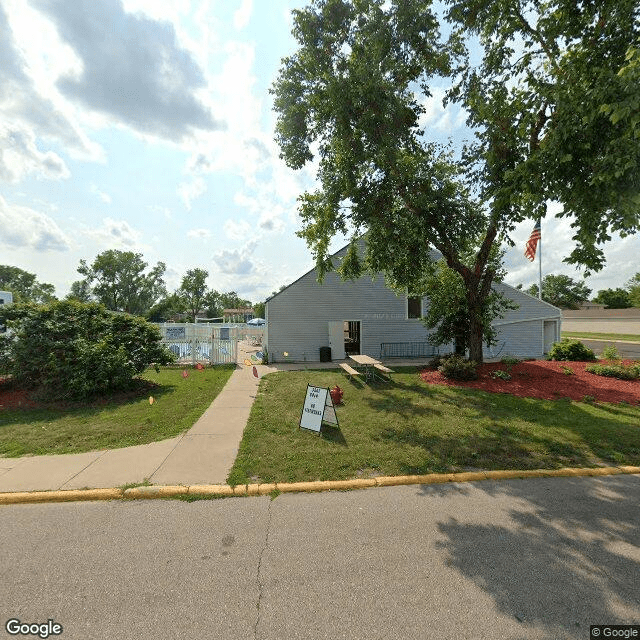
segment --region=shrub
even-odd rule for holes
[[[569,367],[562,365],[561,364],[561,369],[564,375],[573,375],[574,373],[573,369],[572,369]]]
[[[161,336],[157,327],[138,317],[110,312],[101,305],[93,303],[89,304],[73,301],[57,301],[46,305],[15,305],[6,312],[14,332],[5,356],[5,365],[18,385],[38,390],[43,397],[54,399],[79,399],[127,389],[133,385],[133,377],[141,373],[151,364],[168,364],[175,358],[161,343]]]
[[[519,363],[520,359],[516,357],[512,356],[505,356],[499,361],[503,364],[508,365],[515,365]]]
[[[495,370],[495,371],[491,373],[491,377],[495,379],[501,379],[507,381],[511,380],[511,376],[507,371],[503,370]]]
[[[596,361],[595,353],[578,340],[564,338],[562,341],[554,343],[548,355],[548,360],[565,361]]]
[[[596,364],[587,366],[585,370],[591,373],[602,376],[615,378],[623,380],[635,380],[640,378],[640,365],[623,365],[619,364],[615,365],[608,365]]]
[[[619,361],[621,357],[615,345],[611,345],[603,349],[603,357],[608,360]]]
[[[478,378],[478,374],[476,368],[477,364],[473,361],[468,361],[456,355],[451,355],[444,360],[438,369],[445,377],[455,380],[462,381],[474,380]]]
[[[453,353],[449,353],[445,354],[438,354],[433,357],[430,361],[430,366],[438,369],[447,360],[453,357],[457,356]]]

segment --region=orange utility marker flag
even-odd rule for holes
[[[188,371],[187,370],[183,370],[182,373],[182,377],[186,379],[189,375]]]

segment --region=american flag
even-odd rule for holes
[[[534,261],[538,242],[541,237],[541,225],[539,220],[535,226],[527,242],[524,254],[526,258],[530,261]]]

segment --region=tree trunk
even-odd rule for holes
[[[469,359],[478,363],[483,363],[483,327],[480,310],[480,307],[475,304],[473,309],[470,304],[469,313]]]
[[[468,320],[469,326],[469,359],[478,363],[483,363],[483,335],[482,310],[483,304],[487,294],[483,285],[478,278],[471,277],[466,283],[467,287]]]

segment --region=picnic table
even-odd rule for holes
[[[364,368],[365,377],[368,379],[375,379],[378,371],[388,374],[392,373],[392,370],[386,367],[378,360],[365,354],[361,354],[357,355],[349,355],[349,358],[353,360],[358,364]]]

